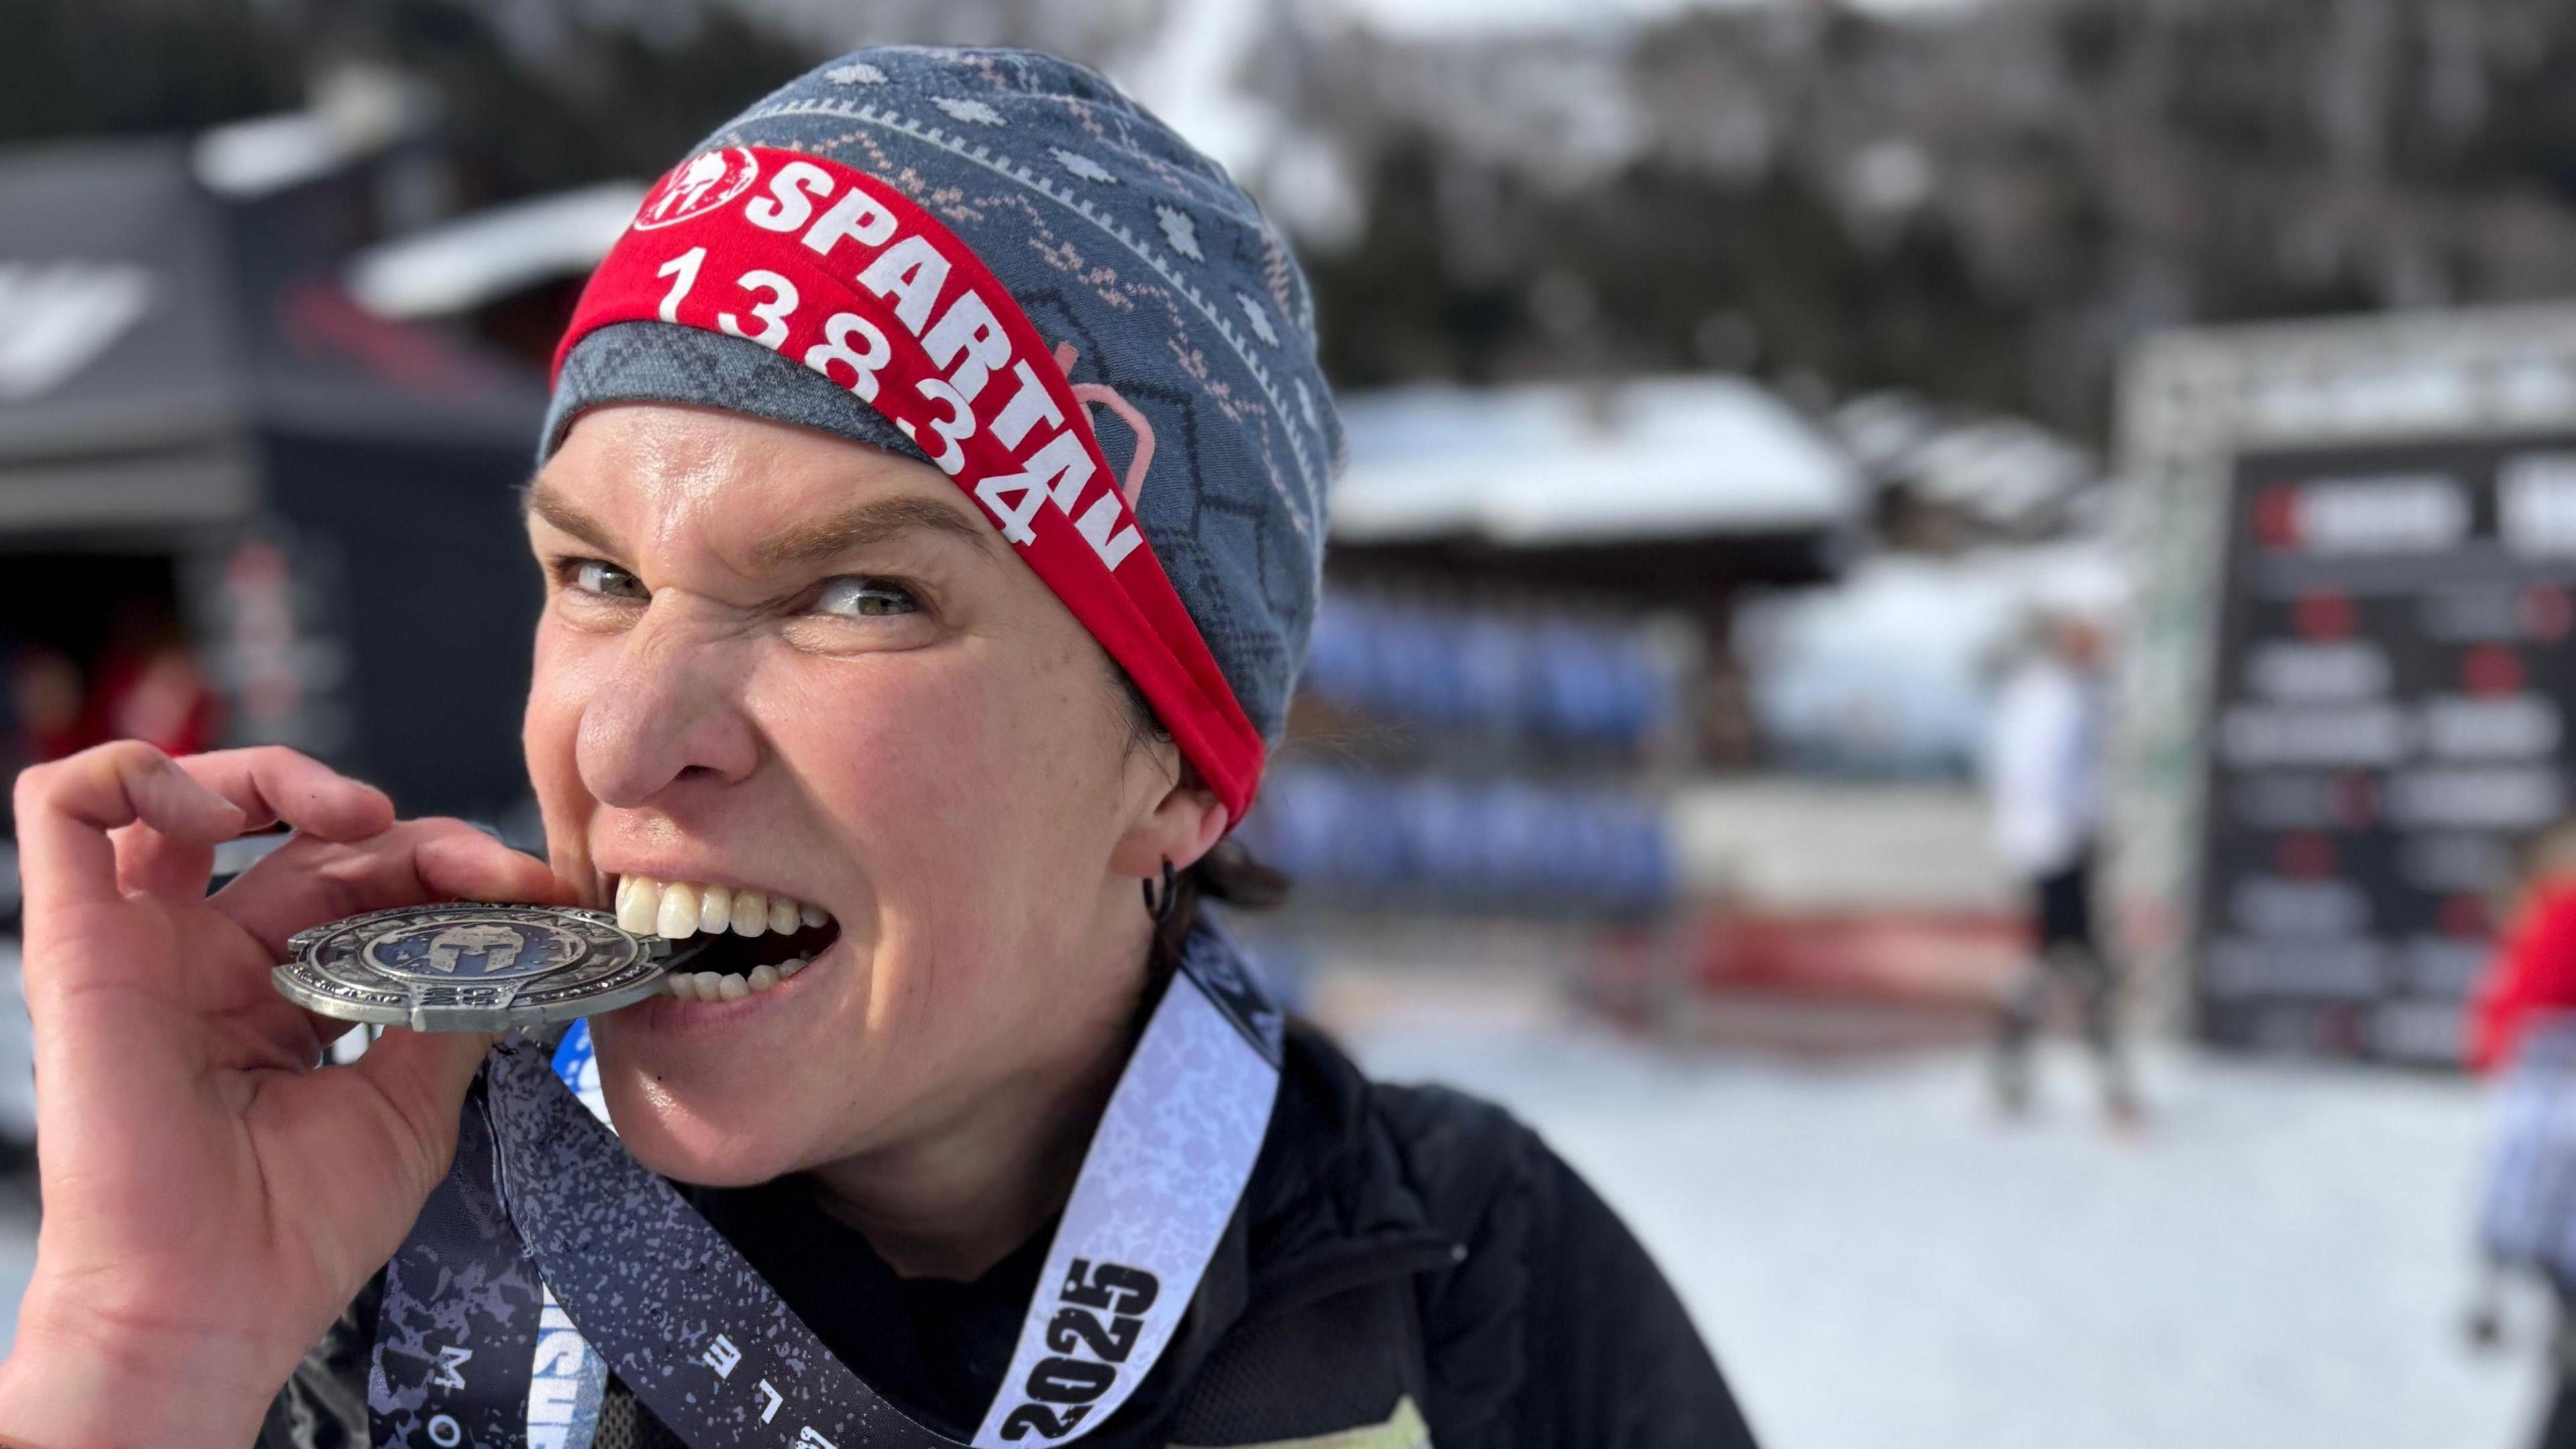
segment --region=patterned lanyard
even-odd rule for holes
[[[372,1436],[379,1448],[588,1449],[608,1371],[692,1449],[932,1449],[961,1443],[910,1421],[826,1349],[743,1257],[668,1183],[639,1166],[576,1092],[597,1082],[585,1031],[576,1031],[554,1057],[522,1044],[498,1047],[464,1109],[455,1164],[389,1267],[369,1378]],[[1069,1444],[1114,1414],[1170,1343],[1249,1178],[1277,1092],[1282,1020],[1228,939],[1202,924],[1115,1088],[1064,1211],[1002,1387],[971,1445]]]

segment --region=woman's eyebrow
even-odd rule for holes
[[[872,501],[825,518],[795,522],[773,533],[751,547],[752,558],[765,568],[814,563],[916,531],[929,531],[955,535],[989,552],[993,534],[957,510],[926,499],[890,498]]]
[[[924,499],[896,498],[871,501],[829,517],[790,524],[753,545],[752,556],[763,568],[817,562],[922,529],[961,537],[989,552],[993,535],[954,509]],[[524,511],[604,554],[617,550],[611,529],[538,479],[523,488]]]
[[[616,552],[611,531],[598,520],[555,492],[541,477],[523,488],[523,508],[526,513],[571,536],[604,554]]]

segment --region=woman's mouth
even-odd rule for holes
[[[663,979],[666,992],[684,1001],[734,1001],[775,988],[798,974],[837,939],[841,926],[822,908],[786,896],[722,885],[627,876],[618,879],[615,899],[618,924],[628,932],[672,940],[680,965]]]

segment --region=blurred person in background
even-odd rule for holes
[[[121,607],[94,672],[95,684],[89,701],[87,733],[90,740],[139,739],[173,755],[203,751],[217,742],[221,720],[220,699],[203,674],[178,620],[158,602],[136,599]]]
[[[2031,1107],[2031,1047],[2059,990],[2072,989],[2080,1006],[2084,1034],[2098,1063],[2106,1112],[2116,1127],[2138,1126],[2142,1115],[2116,1029],[2120,975],[2097,935],[2092,898],[2100,829],[2105,633],[2100,621],[2079,610],[2057,606],[2036,614],[2027,645],[2004,673],[1993,707],[1985,766],[1998,853],[2026,887],[2034,947],[2031,961],[1999,1005],[1994,1070],[1998,1104],[2016,1116]]]
[[[385,796],[282,749],[172,758],[128,741],[28,772],[17,789],[30,881],[26,969],[42,1074],[44,1227],[0,1389],[0,1441],[23,1446],[425,1443],[474,1443],[905,1446],[957,1443],[1734,1446],[1751,1436],[1673,1291],[1613,1213],[1526,1127],[1457,1093],[1376,1085],[1319,1032],[1279,1019],[1202,900],[1256,897],[1268,883],[1226,840],[1279,733],[1312,615],[1337,433],[1298,264],[1226,175],[1092,72],[1033,52],[905,48],[857,52],[779,89],[665,177],[593,279],[561,355],[527,527],[547,587],[522,735],[551,859],[537,862],[453,821],[397,821]],[[607,1139],[538,1052],[391,1028],[349,1066],[314,1065],[344,1025],[294,1009],[268,980],[292,932],[356,911],[448,899],[613,906],[629,930],[707,944],[662,996],[591,1021]],[[213,845],[276,820],[298,833],[209,899]],[[1131,1235],[1116,1253],[1056,1261],[1105,1212]],[[529,1346],[542,1323],[545,1371],[599,1362],[601,1378],[532,1387]],[[558,1152],[496,1175],[532,1120]],[[1224,1018],[1167,1053],[1170,1011]],[[817,1383],[864,1410],[816,1424]]]
[[[2485,1344],[2500,1337],[2493,1279],[2505,1274],[2529,1275],[2548,1286],[2558,1306],[2548,1348],[2554,1387],[2536,1442],[2546,1449],[2576,1449],[2576,816],[2555,822],[2522,844],[2510,877],[2498,885],[2491,911],[2504,926],[2488,970],[2472,995],[2467,1050],[2471,1066],[2497,1083],[2495,1125],[2485,1164],[2480,1220],[2481,1249],[2490,1272],[2488,1300],[2473,1314],[2472,1337]]]
[[[27,643],[14,650],[11,686],[18,763],[40,763],[70,755],[93,741],[85,734],[85,693],[80,667],[60,649],[44,643]]]
[[[2559,1012],[2576,1010],[2576,818],[2568,816],[2534,833],[2517,848],[2511,876],[2499,883],[2488,906],[2494,919],[2503,924],[2488,968],[2471,995],[2467,1049],[2471,1065],[2481,1073],[2493,1074],[2509,1066],[2524,1035]]]

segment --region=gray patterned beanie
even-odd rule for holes
[[[1288,247],[1226,173],[1095,72],[1046,54],[1014,50],[895,47],[859,51],[795,79],[721,128],[645,201],[629,240],[690,211],[701,195],[746,195],[750,213],[796,200],[773,153],[790,151],[851,168],[907,199],[971,250],[1034,327],[1088,417],[1112,483],[1123,478],[1135,522],[1253,730],[1275,741],[1306,646],[1320,578],[1328,486],[1340,460],[1341,430],[1315,355],[1313,298]],[[612,402],[652,401],[708,406],[816,429],[935,463],[913,424],[886,416],[891,398],[847,384],[800,342],[783,349],[733,312],[716,331],[663,302],[659,320],[576,321],[561,355],[541,452],[550,456],[581,411]],[[727,157],[770,156],[759,193],[726,178]],[[972,388],[986,433],[1009,431],[995,413],[1005,382],[984,390],[980,371]],[[697,274],[676,252],[655,274],[674,302]],[[758,291],[733,291],[727,304],[766,320]],[[588,312],[619,259],[614,252],[583,302]],[[1101,426],[1092,406],[1105,407],[1125,426]],[[1096,552],[1105,535],[1083,520]]]

